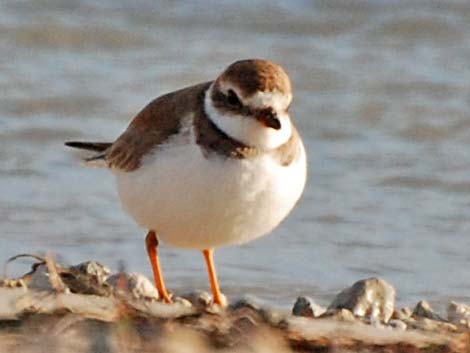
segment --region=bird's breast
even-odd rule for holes
[[[304,188],[306,172],[305,154],[302,147],[302,157],[287,167],[281,165],[273,158],[263,155],[249,159],[236,159],[214,154],[206,156],[195,142],[162,146],[146,157],[138,170],[129,173],[121,172],[116,173],[119,194],[124,208],[142,227],[155,230],[163,241],[179,247],[202,249],[247,242],[268,233],[284,219],[298,200]]]

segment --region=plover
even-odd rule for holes
[[[126,130],[113,143],[69,142],[65,145],[96,152],[85,161],[104,164],[115,175],[119,195],[123,208],[141,226],[147,229],[146,245],[160,297],[167,302],[172,301],[165,285],[158,257],[159,239],[172,246],[203,251],[215,304],[226,305],[226,300],[219,288],[212,252],[218,247],[245,243],[270,233],[290,212],[302,194],[306,179],[306,153],[298,132],[289,116],[292,94],[290,79],[281,66],[266,60],[250,59],[238,61],[228,66],[215,80],[191,86],[159,97],[149,103],[132,121]]]

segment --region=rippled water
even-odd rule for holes
[[[55,0],[0,1],[0,227],[1,235],[0,260],[21,252],[46,252],[58,254],[70,263],[95,258],[116,269],[122,259],[130,270],[150,273],[144,249],[144,230],[138,228],[119,206],[112,176],[103,170],[81,168],[75,155],[61,145],[68,139],[112,140],[126,127],[132,116],[154,97],[177,88],[214,78],[227,64],[244,57],[267,57],[282,64],[291,75],[295,89],[295,103],[291,109],[308,147],[310,170],[307,189],[301,202],[286,222],[270,236],[241,247],[221,249],[215,253],[222,285],[229,297],[249,293],[273,304],[288,307],[297,294],[308,294],[326,304],[338,290],[363,277],[382,276],[398,287],[399,302],[410,305],[423,297],[441,305],[449,299],[470,300],[470,252],[470,4],[466,1],[289,1],[254,0],[250,6],[224,1],[215,6],[205,2],[103,1],[64,1]],[[162,247],[163,265],[170,289],[208,288],[202,254]]]

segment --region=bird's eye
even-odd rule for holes
[[[230,89],[229,91],[228,89],[227,99],[228,103],[232,106],[237,107],[242,105],[237,95],[234,91],[235,90]]]

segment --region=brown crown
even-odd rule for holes
[[[289,77],[282,67],[270,61],[258,59],[249,59],[235,62],[228,67],[216,80],[217,83],[229,82],[239,88],[240,92],[244,97],[248,97],[259,91],[269,92],[276,91],[287,94],[291,92],[291,85]]]

